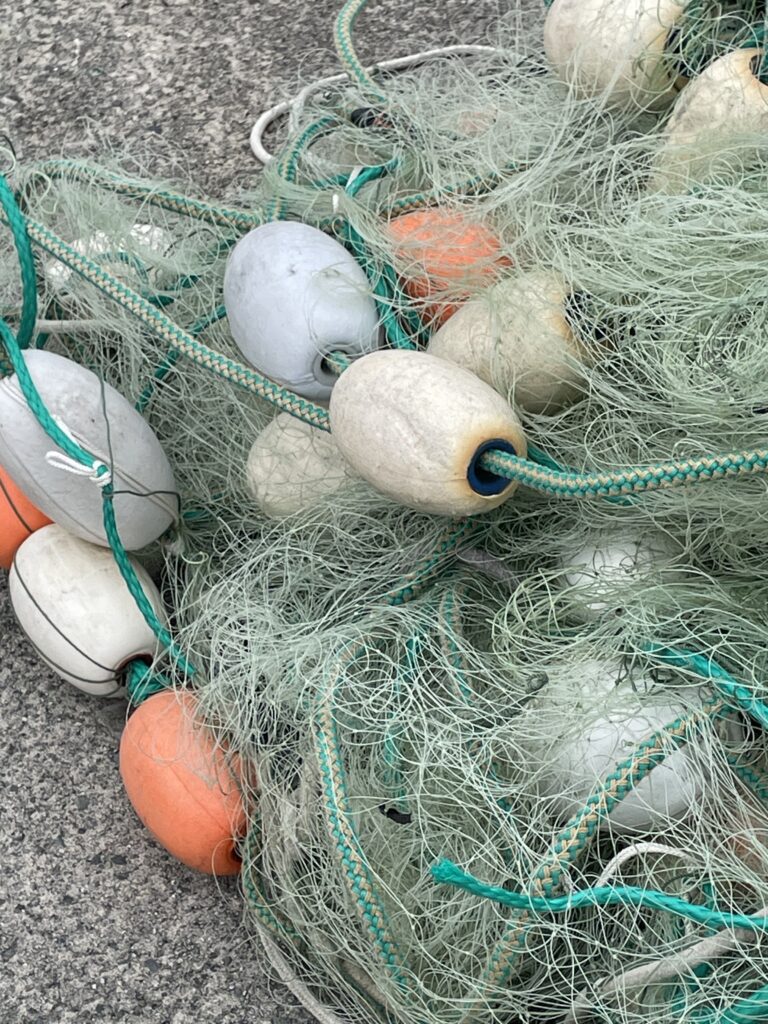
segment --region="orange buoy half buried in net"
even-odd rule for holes
[[[235,849],[235,840],[246,832],[246,818],[238,782],[221,748],[217,746],[211,734],[194,721],[197,701],[191,694],[166,691],[145,700],[128,720],[120,743],[120,769],[127,794],[138,816],[159,843],[175,857],[194,870],[217,875],[239,874],[241,863]]]
[[[388,223],[387,231],[395,246],[396,267],[400,273],[404,290],[412,299],[425,300],[421,308],[423,319],[434,321],[438,327],[454,314],[465,299],[490,284],[511,261],[502,254],[502,243],[496,234],[486,226],[469,220],[459,213],[428,208],[401,215]]]
[[[50,524],[51,520],[36,508],[26,497],[11,479],[9,475],[0,466],[0,567],[7,570],[11,567],[16,551],[31,534],[43,526]]]

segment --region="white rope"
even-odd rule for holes
[[[250,145],[254,155],[264,166],[275,158],[263,145],[263,135],[272,123],[286,114],[290,115],[289,128],[293,131],[308,98],[314,93],[328,86],[350,80],[346,71],[317,80],[307,85],[290,100],[279,102],[262,113],[254,124],[250,134]],[[367,73],[372,74],[378,71],[389,71],[412,67],[435,57],[456,55],[491,54],[499,52],[496,47],[478,44],[454,44],[382,61],[366,69]]]
[[[652,842],[640,842],[629,846],[618,853],[606,866],[596,882],[595,887],[604,886],[618,871],[623,864],[641,854],[670,855],[693,863],[694,859],[689,854],[674,847]]]
[[[260,931],[258,935],[269,961],[278,973],[281,979],[302,1006],[322,1024],[348,1024],[348,1021],[343,1020],[322,1004],[313,996],[305,984],[301,982],[276,945],[264,932]]]

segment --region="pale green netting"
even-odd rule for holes
[[[242,881],[253,920],[270,933],[299,979],[328,1007],[348,1020],[459,1021],[742,1021],[760,1019],[768,977],[764,932],[681,915],[680,899],[723,913],[755,915],[768,905],[768,752],[762,727],[768,654],[767,494],[764,476],[646,493],[617,501],[565,500],[524,489],[491,515],[459,525],[400,508],[360,481],[284,520],[267,519],[247,492],[244,463],[255,436],[275,415],[252,380],[238,387],[187,356],[170,355],[169,341],[78,273],[66,274],[38,249],[39,316],[46,321],[76,320],[81,326],[46,330],[36,340],[89,366],[140,406],[172,461],[185,512],[180,530],[145,556],[160,564],[175,643],[193,665],[203,718],[253,770]],[[286,142],[251,194],[218,204],[185,199],[175,182],[143,182],[140,170],[57,163],[12,170],[27,217],[83,251],[231,364],[242,361],[220,310],[227,249],[249,228],[275,213],[335,230],[367,267],[392,344],[424,344],[432,327],[395,279],[419,269],[390,243],[387,217],[434,201],[498,232],[511,278],[546,269],[567,283],[564,315],[580,340],[579,382],[570,405],[548,414],[521,413],[530,443],[562,467],[594,472],[766,447],[768,421],[765,137],[729,138],[726,158],[684,194],[657,195],[646,188],[668,115],[622,112],[598,99],[577,99],[546,70],[539,20],[515,11],[497,29],[494,54],[439,59],[409,72],[309,95]],[[695,69],[761,29],[764,5],[693,5],[668,58]],[[490,886],[550,899],[609,884],[624,901],[608,906],[515,908],[435,880],[430,869],[445,857]],[[682,785],[682,813],[656,812],[651,824],[630,835],[612,826],[647,774]],[[620,724],[643,715],[645,725],[616,745],[604,775],[585,776],[583,736],[608,716]],[[4,234],[0,264],[0,300],[15,327],[19,304],[17,260]],[[614,571],[595,580],[590,549],[614,549]],[[662,904],[630,905],[631,887],[664,893]],[[427,304],[466,300],[466,287],[448,285]],[[374,105],[374,127],[353,124],[351,112]],[[363,4],[346,4],[345,24]],[[635,570],[637,545],[649,560]]]

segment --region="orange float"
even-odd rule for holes
[[[235,849],[235,840],[246,832],[246,819],[240,789],[221,749],[206,730],[195,723],[196,701],[192,695],[168,691],[151,697],[142,703],[128,720],[120,743],[120,770],[127,794],[139,818],[161,845],[184,864],[201,872],[218,875],[238,874],[242,865]]]
[[[422,305],[423,318],[439,326],[455,313],[465,299],[490,284],[503,267],[511,265],[511,261],[502,255],[502,243],[496,234],[486,226],[470,221],[458,213],[428,208],[405,214],[390,221],[387,230],[395,246],[395,258],[406,294],[417,300],[438,299]],[[440,302],[440,293],[451,297]]]
[[[0,466],[0,567],[7,570],[11,567],[16,551],[31,534],[43,526],[50,524],[51,520],[36,508],[19,489],[6,472]]]

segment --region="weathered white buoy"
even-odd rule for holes
[[[340,453],[332,435],[285,413],[280,413],[257,437],[249,453],[246,468],[246,482],[250,492],[265,515],[272,517],[283,517],[313,506],[342,488],[353,476]]]
[[[639,710],[609,712],[588,725],[583,734],[574,738],[555,737],[546,756],[548,766],[542,772],[542,789],[552,800],[554,813],[562,820],[567,820],[583,807],[588,796],[623,762],[629,758],[640,743],[661,728],[680,717],[683,712],[680,707],[659,705]],[[606,825],[621,833],[654,831],[662,829],[666,823],[683,819],[695,806],[701,794],[703,778],[684,748],[674,750],[670,744],[670,754],[642,779],[607,816]]]
[[[687,0],[554,0],[545,21],[544,40],[546,54],[556,73],[581,96],[603,96],[614,105],[635,105],[642,108],[656,108],[668,102],[683,85],[664,53],[669,39],[685,8]]]
[[[75,537],[54,523],[33,533],[17,551],[9,576],[9,589],[12,605],[20,626],[45,662],[62,678],[84,692],[100,696],[118,696],[124,693],[119,671],[130,661],[140,658],[151,660],[158,653],[158,641],[135,604],[110,551]],[[161,599],[156,587],[138,562],[131,561],[143,590],[160,620],[165,619]]]
[[[499,394],[469,371],[427,353],[392,349],[367,355],[343,372],[332,394],[330,408],[331,429],[340,451],[352,468],[375,488],[403,504],[424,512],[453,516],[476,514],[498,506],[514,493],[516,484],[483,470],[479,463],[484,450],[498,448],[525,458],[527,445],[516,413]]]
[[[116,239],[99,230],[87,238],[75,239],[70,245],[78,254],[96,260],[108,253],[118,254],[125,250],[137,256],[146,266],[150,283],[157,270],[152,258],[165,252],[172,243],[169,233],[158,226],[147,224],[137,224],[130,229],[126,240]],[[50,260],[45,263],[43,268],[44,276],[57,291],[65,290],[75,272],[59,260]],[[107,268],[112,274],[132,286],[144,284],[137,269],[131,262],[122,260],[117,257]]]
[[[680,556],[682,547],[672,538],[654,528],[635,532],[616,530],[594,535],[586,540],[584,546],[572,554],[564,555],[561,560],[561,568],[568,570],[561,578],[563,586],[568,588],[572,612],[583,621],[593,621],[608,613],[617,614],[621,609],[625,592],[659,570],[669,570]]]
[[[240,240],[230,255],[224,276],[224,297],[232,336],[246,359],[263,374],[303,396],[316,401],[328,400],[337,377],[324,362],[324,356],[336,350],[353,358],[376,349],[379,338],[378,314],[367,277],[351,255],[335,240],[314,227],[294,222],[273,222],[256,228]]]
[[[575,398],[580,377],[579,361],[584,353],[568,322],[566,306],[570,291],[564,281],[555,274],[545,271],[534,271],[508,278],[466,303],[431,338],[428,349],[431,354],[465,367],[521,407],[535,413],[554,410]]]
[[[700,180],[715,173],[721,176],[722,172],[755,154],[755,138],[761,134],[763,146],[768,125],[768,87],[757,76],[756,71],[762,56],[762,50],[753,48],[736,50],[716,60],[694,79],[677,101],[664,131],[662,146],[656,157],[649,185],[652,190],[673,193],[687,191],[692,181]],[[737,146],[740,135],[753,137],[751,153]]]
[[[88,369],[60,355],[41,350],[24,352],[25,363],[49,413],[75,441],[112,470],[113,504],[119,535],[127,550],[139,549],[156,540],[178,516],[178,498],[170,464],[153,430],[127,400]],[[83,539],[102,545],[108,544],[103,524],[102,493],[95,482],[82,472],[82,467],[70,466],[63,453],[43,430],[23,396],[16,373],[0,381],[0,462],[31,502],[48,517]]]

